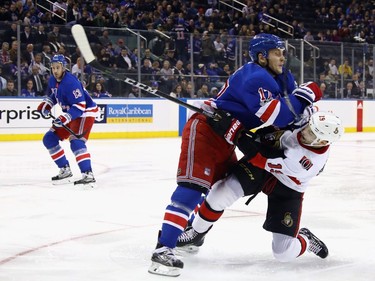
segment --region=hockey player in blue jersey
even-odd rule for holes
[[[52,177],[52,184],[62,184],[71,182],[73,175],[71,171],[69,163],[65,155],[64,149],[60,146],[60,142],[69,138],[71,150],[74,154],[82,175],[82,179],[75,181],[74,184],[94,187],[95,181],[91,165],[91,156],[87,150],[86,143],[95,120],[95,117],[98,111],[98,107],[84,88],[79,80],[66,69],[66,61],[64,55],[55,55],[51,61],[51,66],[52,74],[48,83],[48,90],[49,96],[44,99],[37,109],[44,117],[48,117],[53,106],[57,104],[61,106],[63,113],[54,120],[50,129],[43,137],[43,143],[49,152],[52,159],[60,169],[58,176]],[[82,138],[77,138],[69,133],[64,127],[65,125],[77,134],[84,134]]]
[[[176,246],[178,237],[186,227],[190,215],[200,201],[202,193],[206,194],[214,183],[224,178],[230,168],[237,160],[233,143],[237,133],[243,129],[249,130],[262,125],[274,125],[278,127],[284,127],[294,122],[297,116],[301,114],[315,102],[321,98],[321,92],[318,86],[313,82],[298,88],[290,71],[283,73],[285,44],[283,40],[274,35],[262,33],[256,36],[249,42],[249,51],[252,61],[240,68],[230,77],[214,99],[204,102],[203,110],[215,112],[220,115],[231,114],[233,122],[226,133],[220,134],[216,133],[215,120],[198,113],[191,116],[183,129],[181,149],[177,174],[177,187],[171,197],[171,202],[166,208],[161,231],[154,251],[151,258],[152,263],[148,271],[154,274],[173,276],[178,276],[183,266],[183,262],[176,257],[173,250]],[[289,108],[284,96],[286,91],[293,109]]]

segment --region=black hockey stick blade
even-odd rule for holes
[[[121,75],[117,73],[112,69],[106,67],[100,64],[96,59],[93,53],[89,43],[83,26],[79,24],[72,25],[72,34],[76,43],[80,50],[87,64],[88,64],[107,75],[143,90],[153,95],[167,99],[171,101],[189,109],[195,112],[201,113],[211,118],[219,118],[216,114],[209,112],[205,111],[202,109],[187,103],[177,98],[172,97],[168,94],[162,92],[138,81],[125,76]]]
[[[67,126],[63,124],[62,123],[62,127],[72,135],[78,139],[81,139],[86,133],[87,132],[83,132],[82,134],[77,134],[73,131]],[[50,114],[51,118],[55,119],[57,118],[50,113],[49,116]]]

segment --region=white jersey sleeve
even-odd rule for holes
[[[324,167],[328,158],[329,150],[329,146],[326,146],[319,149],[315,149],[311,147],[303,145],[299,140],[300,130],[296,130],[292,132],[287,130],[281,137],[280,140],[281,149],[283,149],[285,157],[267,158],[261,159],[262,156],[258,155],[254,158],[250,160],[250,163],[266,170],[271,173],[281,182],[290,188],[299,192],[305,192],[309,181],[320,173]]]

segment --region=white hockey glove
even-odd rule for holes
[[[317,109],[315,106],[311,105],[307,106],[306,106],[303,112],[300,116],[300,117],[299,121],[296,121],[293,125],[294,128],[300,128],[307,124],[311,115],[317,111]]]

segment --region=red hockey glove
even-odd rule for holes
[[[295,96],[302,99],[308,103],[310,105],[318,101],[322,98],[322,93],[318,84],[314,82],[308,82],[303,84],[302,84],[291,93],[295,95]]]
[[[58,117],[52,122],[53,126],[58,127],[63,127],[63,125],[67,125],[71,120],[71,115],[67,113],[64,113]]]
[[[39,112],[45,117],[49,117],[49,112],[50,114],[51,109],[53,106],[54,105],[52,100],[48,97],[47,97],[38,105],[37,110]]]

